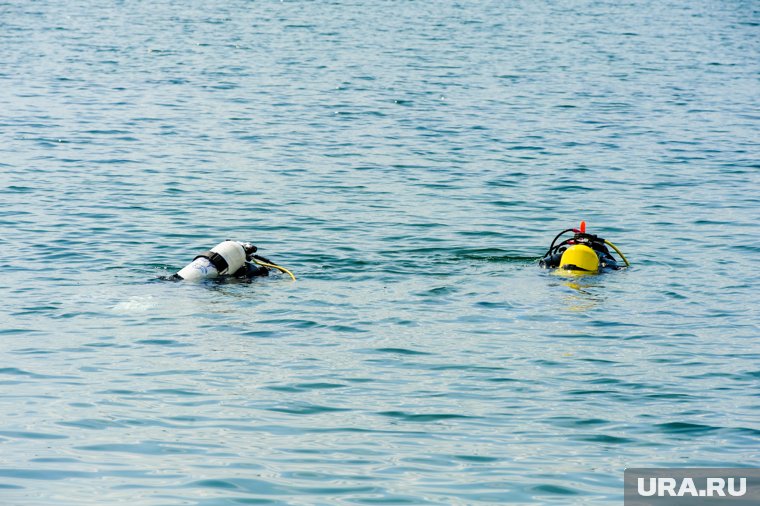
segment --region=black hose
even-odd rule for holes
[[[544,254],[544,258],[552,253],[553,250],[557,239],[563,235],[568,232],[575,232],[575,229],[572,228],[564,230],[555,236],[554,240],[553,240],[549,249],[545,255]]]
[[[252,254],[251,257],[252,258],[259,260],[266,263],[273,264],[275,263],[272,261],[262,256],[254,254]]]

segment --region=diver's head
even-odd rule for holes
[[[589,246],[582,244],[576,244],[568,247],[562,255],[559,265],[560,270],[573,271],[579,273],[596,273],[599,269],[599,259],[596,252]]]

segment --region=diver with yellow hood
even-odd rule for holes
[[[616,270],[630,266],[629,262],[618,248],[609,241],[596,235],[586,233],[586,222],[582,221],[579,229],[567,229],[561,232],[555,237],[546,253],[539,262],[539,266],[546,268],[556,268],[574,273],[586,273],[591,274],[600,272],[606,269]],[[612,255],[607,247],[609,245],[620,257],[625,265],[621,265]],[[569,232],[574,232],[573,237],[557,244],[558,238]]]

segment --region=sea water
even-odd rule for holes
[[[39,1],[0,2],[0,246],[2,253],[0,344],[0,503],[9,505],[448,504],[620,504],[625,467],[760,466],[758,294],[760,12],[755,1],[359,1]],[[298,281],[276,274],[247,283],[180,283],[159,281],[222,240],[252,241],[260,253],[296,272]],[[559,277],[536,266],[555,233],[580,223],[619,246],[633,264],[629,270],[579,278]]]

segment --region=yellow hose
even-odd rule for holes
[[[604,242],[608,245],[612,247],[624,261],[626,265],[627,268],[631,265],[623,254],[614,244],[609,241],[605,239]]]
[[[280,271],[289,275],[293,281],[297,280],[293,273],[289,270],[285,268],[278,265],[260,261],[256,259],[252,259],[253,262],[259,265],[276,269]]]

